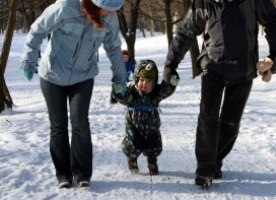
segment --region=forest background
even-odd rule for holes
[[[133,59],[135,59],[135,46],[137,29],[142,33],[143,37],[147,37],[146,33],[148,33],[151,38],[157,33],[162,33],[166,35],[168,46],[173,38],[173,34],[177,27],[177,25],[185,16],[191,4],[192,0],[125,0],[125,4],[117,13],[119,19],[121,32],[126,44],[128,52]],[[0,0],[0,34],[5,34],[4,40],[0,56],[0,113],[5,110],[5,108],[13,108],[13,101],[5,81],[5,73],[8,60],[14,32],[18,31],[27,33],[31,25],[35,20],[42,13],[46,7],[55,2],[55,0]],[[196,38],[190,49],[192,72],[193,79],[198,73],[196,66],[195,68],[196,59],[199,54],[200,48]],[[275,6],[276,4],[276,0],[271,0]]]

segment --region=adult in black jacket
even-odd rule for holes
[[[171,73],[175,73],[177,67],[190,47],[196,36],[204,33],[203,49],[198,59],[197,65],[201,72],[202,77],[200,110],[198,121],[196,136],[196,145],[195,149],[197,161],[195,184],[205,189],[210,187],[213,178],[222,178],[222,173],[221,169],[223,160],[231,150],[237,138],[242,114],[252,87],[252,81],[257,75],[256,64],[259,60],[258,55],[258,23],[264,26],[269,47],[270,53],[265,60],[270,60],[270,65],[274,59],[274,68],[276,61],[276,10],[270,0],[193,0],[191,8],[186,17],[181,23],[173,40],[170,47],[165,64],[165,69],[170,69]],[[166,77],[168,70],[164,70],[164,77]]]

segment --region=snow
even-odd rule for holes
[[[124,135],[124,105],[110,105],[109,100],[111,85],[111,75],[110,64],[105,55],[104,50],[100,48],[100,72],[96,79],[89,114],[93,145],[93,176],[91,182],[91,189],[87,190],[80,189],[75,186],[70,189],[58,189],[54,169],[49,152],[49,122],[45,103],[39,85],[39,79],[36,75],[32,81],[27,81],[21,74],[19,70],[19,61],[22,51],[25,35],[17,32],[14,37],[5,75],[7,84],[15,104],[12,110],[6,109],[0,116],[0,200],[11,200],[18,199],[23,200],[32,199],[47,200],[51,199],[98,200],[105,200],[109,199],[118,200],[136,199],[151,200],[167,200],[214,199],[221,200],[228,199],[257,200],[262,199],[269,200],[276,199],[276,110],[275,106],[276,92],[276,81],[275,76],[269,84],[262,82],[260,76],[256,79],[241,122],[240,133],[233,150],[225,160],[223,168],[224,176],[221,180],[215,180],[211,188],[207,191],[200,190],[194,184],[194,176],[196,165],[196,161],[194,152],[195,136],[200,97],[200,78],[192,79],[191,63],[189,53],[180,65],[178,70],[181,80],[175,94],[162,102],[160,106],[162,123],[161,130],[163,138],[163,151],[158,160],[161,175],[150,177],[148,174],[147,165],[145,157],[141,156],[138,161],[141,172],[137,175],[133,175],[128,172],[126,158],[121,150],[121,142]],[[167,50],[166,36],[162,35],[144,38],[140,37],[136,40],[136,50],[137,60],[148,58],[156,61],[159,69],[160,80]],[[264,36],[259,36],[261,58],[267,55],[268,49]],[[0,48],[2,48],[4,35],[0,35]],[[127,48],[124,42],[122,48]]]

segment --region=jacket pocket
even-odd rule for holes
[[[207,50],[204,48],[200,54],[197,59],[196,64],[198,71],[199,71],[197,75],[201,75],[199,74],[203,73],[203,75],[207,73],[207,65],[210,61],[210,59],[209,59]]]

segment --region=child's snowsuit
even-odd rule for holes
[[[161,84],[157,84],[151,93],[147,94],[139,92],[136,86],[134,81],[128,83],[127,91],[124,97],[117,98],[118,102],[127,106],[125,118],[125,130],[126,134],[123,140],[122,144],[122,148],[127,157],[132,158],[138,158],[141,153],[142,153],[146,156],[152,155],[157,156],[161,154],[162,148],[162,143],[160,131],[160,126],[161,124],[158,107],[160,102],[164,99],[171,95],[176,87],[164,82],[163,80]]]

